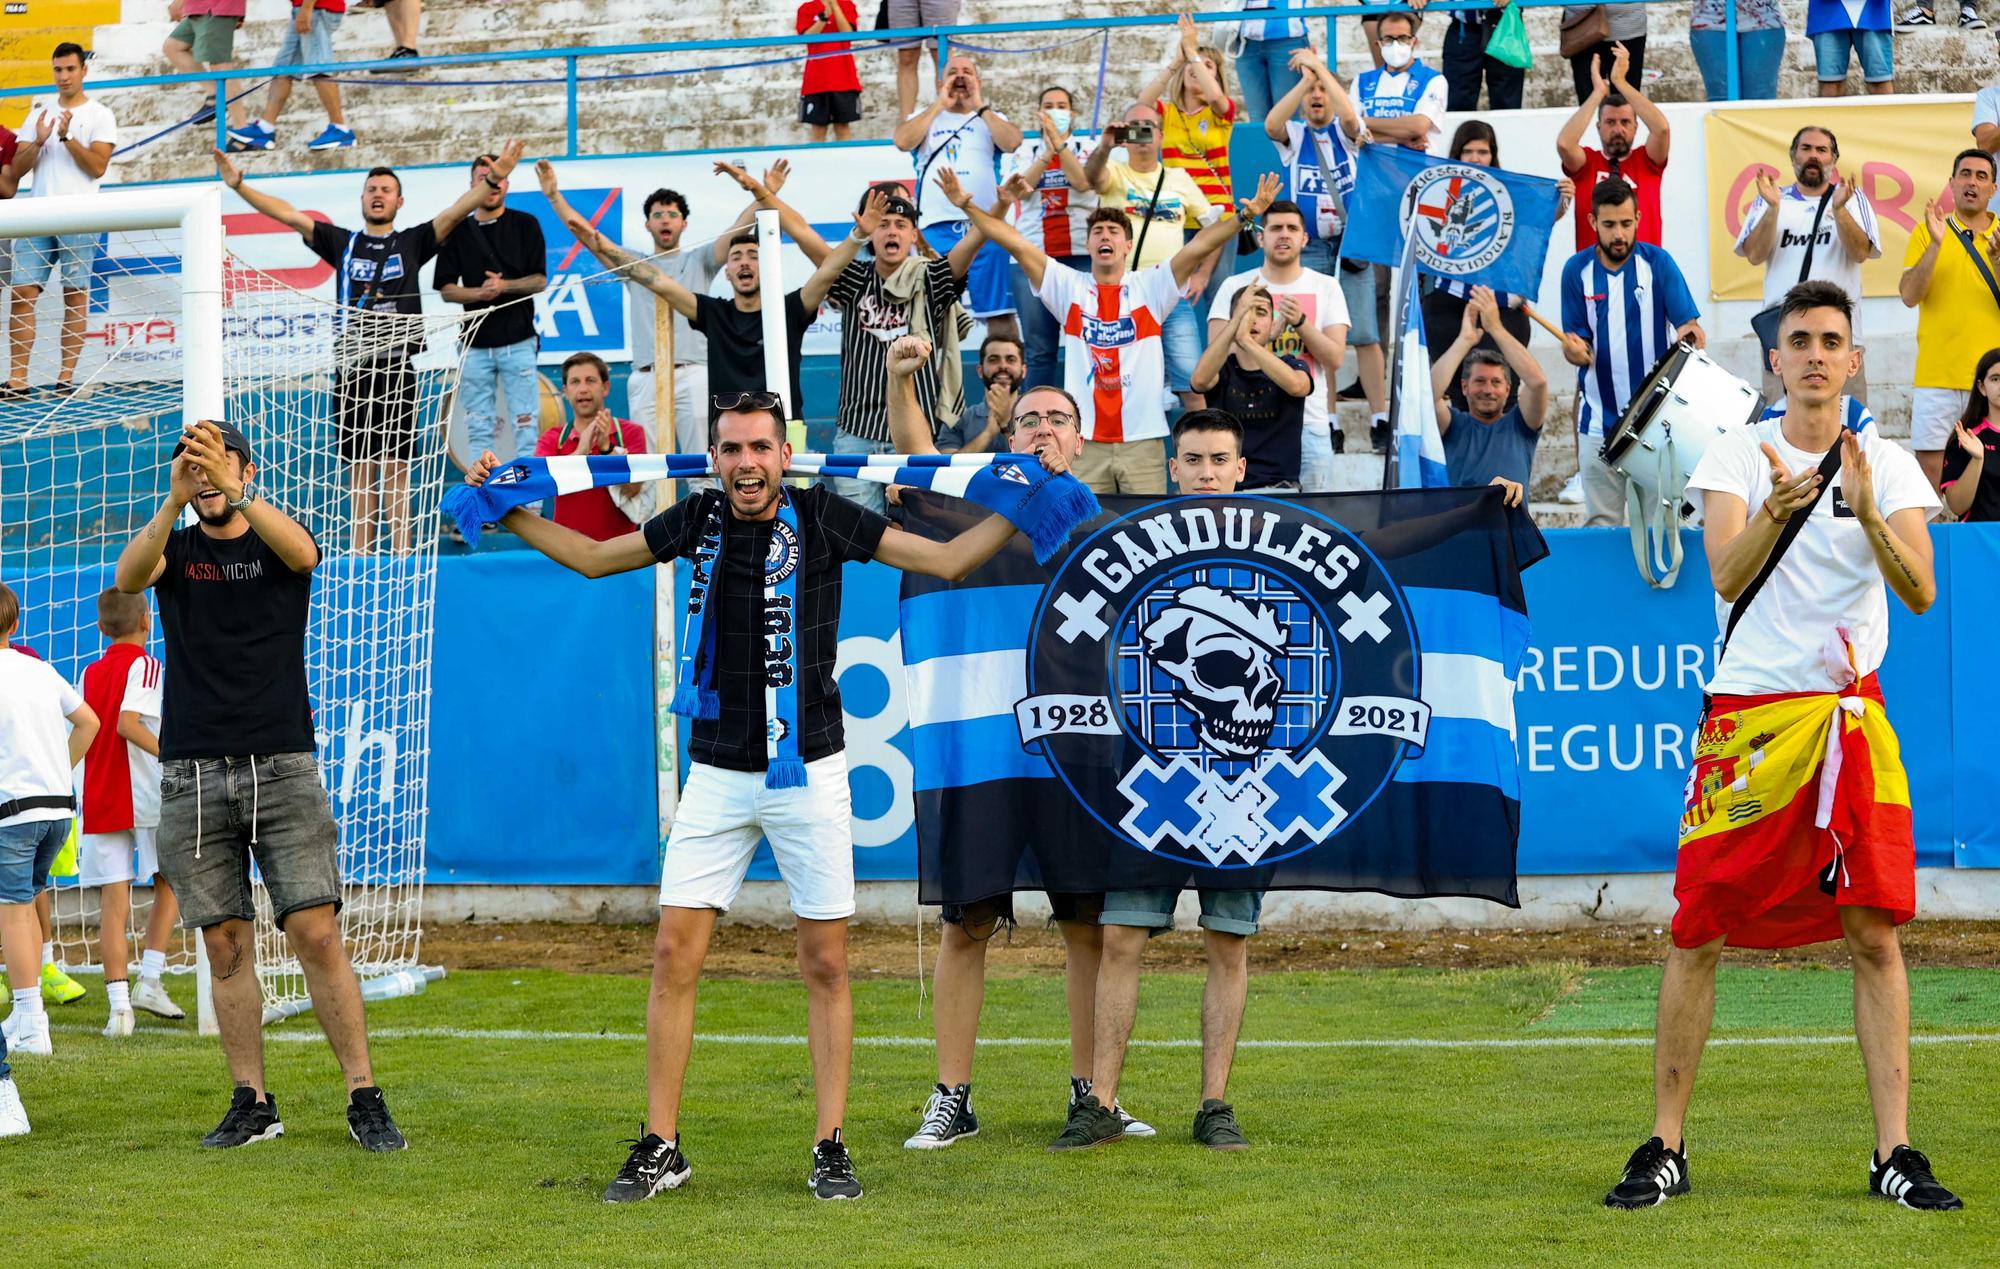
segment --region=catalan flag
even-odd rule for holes
[[[1679,906],[1672,928],[1677,946],[1696,947],[1726,935],[1729,945],[1760,948],[1790,947],[1842,937],[1838,906],[1875,906],[1891,911],[1898,925],[1915,915],[1915,859],[1908,783],[1876,678],[1872,674],[1840,692],[1714,697],[1688,778],[1675,886]]]

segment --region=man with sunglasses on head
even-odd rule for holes
[[[501,522],[530,546],[586,577],[599,577],[686,559],[694,561],[680,688],[691,700],[690,769],[662,860],[660,916],[647,1021],[648,1120],[604,1197],[607,1202],[639,1201],[685,1183],[691,1172],[677,1126],[691,1050],[698,978],[718,918],[738,895],[760,838],[769,840],[798,921],[798,951],[809,1002],[808,1033],[817,1120],[807,1189],[819,1199],[857,1199],[863,1193],[842,1137],[854,1025],[847,969],[847,923],[855,910],[854,855],[840,697],[834,676],[843,563],[875,559],[894,567],[952,579],[963,578],[1012,539],[1015,527],[999,515],[985,515],[947,542],[918,537],[819,484],[788,490],[782,480],[792,456],[778,396],[761,390],[720,392],[712,400],[709,454],[721,486],[681,500],[634,531],[601,542],[516,507]],[[473,465],[467,483],[482,485],[499,462],[490,452]]]

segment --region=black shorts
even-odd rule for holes
[[[839,91],[803,95],[800,99],[799,121],[808,125],[825,126],[832,124],[850,124],[859,120],[860,91]]]
[[[940,918],[943,922],[974,930],[996,928],[1003,922],[1010,927],[1016,924],[1011,892],[964,904],[945,904],[941,906]],[[1104,905],[1104,892],[1090,893],[1052,893],[1048,895],[1053,917],[1056,921],[1079,921],[1095,925]]]
[[[409,460],[416,451],[419,379],[407,356],[390,356],[346,369],[338,373],[334,394],[338,455],[346,463],[386,460]]]

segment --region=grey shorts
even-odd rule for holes
[[[1171,928],[1179,890],[1173,886],[1108,892],[1105,898],[1100,924],[1146,928],[1154,935]],[[1263,892],[1250,890],[1218,890],[1200,888],[1198,892],[1200,908],[1199,926],[1206,930],[1248,937],[1258,932]]]
[[[157,842],[159,869],[180,899],[182,928],[203,929],[230,919],[255,920],[255,908],[250,873],[253,856],[279,928],[294,911],[341,903],[336,828],[314,756],[310,752],[249,757],[168,760],[162,764],[162,807]]]

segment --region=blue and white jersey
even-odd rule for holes
[[[1842,423],[1847,430],[1859,433],[1873,425],[1875,421],[1868,406],[1864,403],[1850,395],[1841,396]],[[1787,397],[1780,396],[1776,402],[1768,406],[1761,417],[1761,421],[1782,420],[1787,408]]]
[[[1649,243],[1638,243],[1622,267],[1607,269],[1594,248],[1576,253],[1564,266],[1561,285],[1563,329],[1590,342],[1593,350],[1593,364],[1579,368],[1580,433],[1602,436],[1619,419],[1635,390],[1674,343],[1674,330],[1699,316],[1699,310],[1677,265],[1665,250]]]
[[[1304,7],[1305,0],[1245,0],[1243,7],[1245,14],[1265,14],[1273,16],[1247,17],[1240,25],[1243,38],[1257,41],[1308,38],[1304,19],[1274,16]]]
[[[1441,121],[1447,111],[1447,82],[1441,72],[1415,59],[1405,71],[1397,72],[1379,66],[1356,75],[1352,90],[1357,109],[1364,119],[1399,118],[1422,113],[1432,121],[1429,148],[1433,153],[1441,153],[1442,141]]]
[[[1286,172],[1286,196],[1296,202],[1303,213],[1309,238],[1316,240],[1331,240],[1341,235],[1342,217],[1327,194],[1321,168],[1332,175],[1339,192],[1343,209],[1351,202],[1355,185],[1355,154],[1337,119],[1326,128],[1310,130],[1319,151],[1317,158],[1305,139],[1309,126],[1300,119],[1287,120],[1287,138],[1276,147]]]

